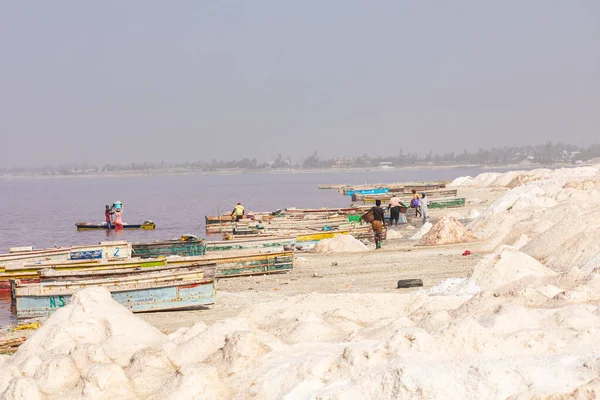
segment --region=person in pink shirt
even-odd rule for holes
[[[390,210],[390,225],[391,227],[394,223],[397,227],[398,226],[400,211],[401,206],[402,204],[399,198],[395,196],[390,199],[389,207],[388,205],[388,210]]]
[[[115,230],[122,230],[123,228],[123,222],[122,218],[123,210],[122,204],[118,201],[115,206],[114,216],[114,220],[113,222]]]

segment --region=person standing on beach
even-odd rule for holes
[[[426,198],[426,193],[422,193],[422,198],[421,196],[419,207],[421,211],[422,216],[423,224],[429,222],[428,206],[429,202],[428,198]]]
[[[235,217],[235,222],[239,222],[240,219],[242,219],[245,213],[245,209],[244,208],[239,201],[236,206],[234,208],[231,214],[232,217],[236,216]]]
[[[419,208],[420,201],[420,197],[418,193],[417,194],[416,189],[412,189],[413,197],[412,201],[411,202],[411,207],[414,208],[415,208],[415,217],[417,217],[421,216],[420,207]]]
[[[391,198],[388,207],[389,212],[390,210],[390,226],[395,223],[395,226],[398,226],[401,204],[402,204],[399,198],[395,196]]]
[[[376,205],[373,207],[371,209],[374,218],[371,224],[372,229],[374,233],[374,238],[376,246],[376,250],[381,248],[381,238],[383,233],[383,229],[385,222],[385,212],[381,206],[381,200],[377,199],[376,201]]]

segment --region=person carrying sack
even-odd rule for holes
[[[420,197],[418,193],[417,194],[416,189],[412,189],[413,197],[413,199],[411,201],[411,208],[415,208],[415,217],[418,217],[422,215],[420,209]]]
[[[374,233],[374,240],[376,245],[376,249],[381,249],[381,240],[383,232],[383,228],[385,223],[385,212],[381,206],[381,200],[377,199],[376,201],[376,205],[361,217],[363,221],[371,223],[371,227]]]

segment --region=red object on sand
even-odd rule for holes
[[[471,255],[471,252],[469,250],[465,250],[462,255],[465,256]]]

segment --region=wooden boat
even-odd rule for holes
[[[331,189],[335,190],[339,190],[348,186],[345,184],[320,184],[319,186],[318,184],[318,189],[325,190],[331,190]]]
[[[150,268],[146,269],[116,269],[100,272],[82,271],[60,272],[45,270],[40,272],[40,283],[23,283],[18,280],[10,280],[14,304],[18,318],[26,318],[47,316],[56,309],[67,305],[75,292],[84,288],[101,286],[110,291],[113,299],[133,312],[145,312],[189,309],[214,304],[216,296],[215,279],[216,265],[204,263]]]
[[[216,278],[222,278],[251,275],[289,272],[293,267],[294,258],[293,251],[259,253],[250,251],[245,253],[230,252],[225,255],[216,255],[210,254],[205,256],[195,257],[188,257],[168,259],[168,265],[175,265],[196,262],[216,263],[217,267],[216,274]]]
[[[98,245],[88,246],[74,246],[70,248],[69,259],[72,260],[106,259],[117,258],[129,258],[132,254],[132,244],[125,241],[108,241],[104,242],[100,242]]]
[[[160,241],[148,243],[134,243],[132,251],[133,256],[143,258],[154,258],[164,256],[170,256],[174,255],[181,256],[196,256],[205,255],[206,247],[203,239],[197,240],[176,240]]]
[[[333,229],[343,229],[348,227],[348,217],[337,217],[327,220],[316,220],[300,222],[298,221],[288,221],[284,223],[269,224],[259,225],[259,228],[251,227],[243,228],[236,224],[232,224],[217,226],[214,225],[206,226],[206,234],[215,234],[232,233],[237,236],[243,235],[246,232],[251,235],[255,235],[261,232],[276,234],[280,236],[285,235],[289,232],[295,232],[305,230],[315,230],[320,231],[327,227]]]
[[[256,249],[285,250],[286,247],[293,247],[297,241],[295,237],[268,236],[264,238],[235,239],[219,241],[206,241],[206,251],[222,251],[235,250]]]
[[[315,246],[318,242],[324,239],[330,239],[338,235],[346,235],[350,232],[347,230],[338,230],[336,231],[329,231],[301,234],[297,235],[296,240],[296,249],[302,250],[306,250],[311,248]]]
[[[167,265],[166,259],[146,259],[132,258],[134,259],[110,260],[70,260],[59,263],[51,262],[47,262],[25,265],[15,265],[7,267],[4,271],[0,272],[0,290],[10,290],[9,280],[14,279],[18,279],[26,283],[34,283],[39,282],[38,271],[49,268],[52,268],[58,271],[70,271],[79,270],[98,271],[117,268],[147,268]]]
[[[464,198],[450,198],[448,199],[440,199],[433,201],[430,202],[428,207],[431,209],[448,208],[462,207],[465,205],[466,199]]]
[[[387,188],[389,192],[401,192],[410,193],[411,190],[414,189],[420,192],[427,190],[432,190],[446,187],[446,186],[449,181],[433,181],[431,182],[402,182],[398,183],[376,184],[368,184],[356,186],[347,186],[341,189],[345,195],[352,195],[352,193],[360,193],[360,190],[371,190],[381,188]]]
[[[266,253],[248,252],[227,256],[214,253],[206,256],[141,259],[137,258],[125,260],[101,261],[94,260],[80,261],[69,261],[59,264],[51,263],[27,265],[18,267],[16,266],[0,274],[0,289],[6,290],[10,288],[9,281],[18,279],[24,282],[34,283],[38,282],[38,271],[49,268],[59,271],[87,271],[92,272],[116,269],[147,269],[152,267],[182,265],[193,263],[214,263],[218,264],[217,277],[235,276],[272,273],[277,272],[287,272],[293,268],[293,251],[279,251]]]
[[[114,230],[114,226],[108,229],[106,222],[102,223],[78,222],[74,225],[76,225],[78,231],[97,230],[106,230],[110,229]],[[154,230],[156,226],[154,222],[150,221],[146,221],[141,224],[129,224],[123,225],[123,230]]]
[[[429,208],[439,209],[444,208],[462,207],[465,203],[465,198],[440,198],[436,199],[429,199]],[[365,204],[374,204],[376,199],[367,198],[365,200]],[[402,204],[410,204],[410,199],[402,199]]]
[[[344,214],[356,212],[356,207],[342,207],[340,208],[329,208],[307,209],[297,209],[293,208],[285,209],[284,214],[292,214],[301,213],[305,214],[326,213],[331,213]]]
[[[12,267],[18,267],[22,265],[49,262],[55,262],[59,263],[69,260],[86,260],[95,259],[126,258],[131,256],[132,245],[124,241],[107,241],[91,246],[78,246],[54,249],[49,249],[20,252],[15,252],[8,254],[0,255],[0,273]]]
[[[389,201],[392,197],[406,198],[407,195],[410,195],[410,192],[391,192],[384,195],[366,195],[356,194],[352,196],[352,202],[362,201],[366,203],[375,203],[375,200],[378,199],[384,203]],[[456,197],[458,190],[456,189],[447,189],[441,190],[437,189],[435,190],[431,190],[420,192],[418,193],[425,193],[429,198],[450,197]]]
[[[325,239],[329,239],[341,234],[346,235],[350,232],[347,230],[340,230],[336,231],[327,231],[319,232],[304,234],[300,234],[296,236],[296,243],[302,242],[317,241]]]
[[[3,271],[6,266],[13,265],[31,264],[32,263],[47,261],[56,261],[58,262],[65,261],[69,258],[70,248],[58,248],[54,249],[47,249],[30,251],[20,252],[15,252],[7,254],[0,254],[0,271]]]
[[[377,187],[379,188],[365,189],[350,189],[346,192],[348,196],[352,196],[354,194],[364,194],[362,195],[369,194],[385,194],[389,192],[389,188],[387,187]]]

